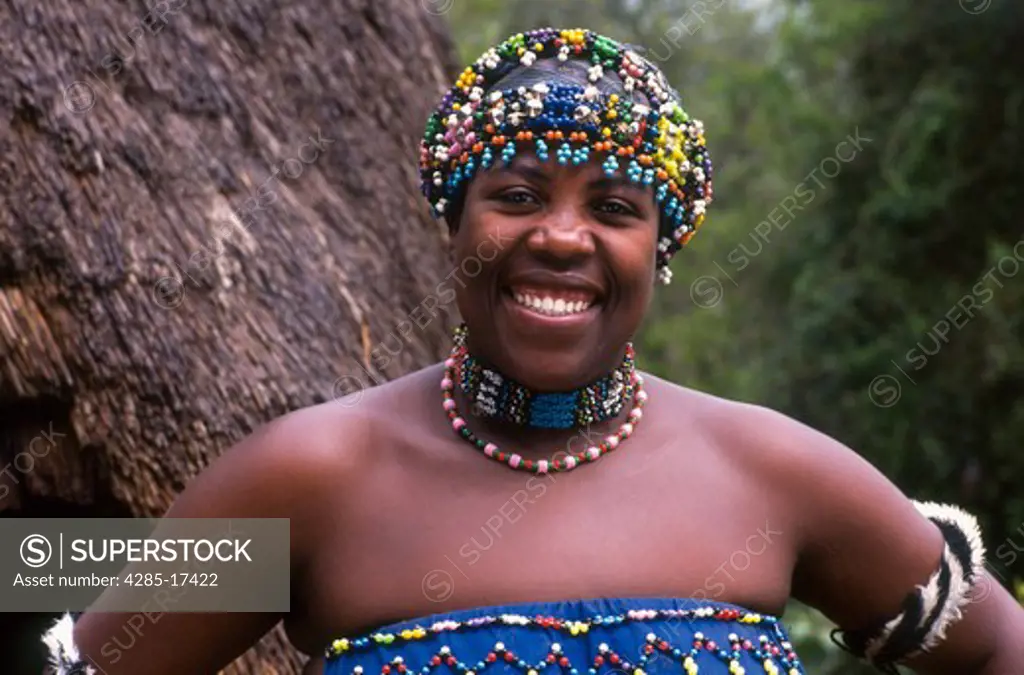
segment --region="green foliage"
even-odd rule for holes
[[[1024,455],[1017,447],[1024,434],[1024,273],[1024,190],[1024,75],[1016,52],[1024,42],[1024,4],[1007,0],[925,3],[908,0],[784,0],[704,2],[702,14],[688,0],[478,1],[455,3],[451,16],[458,42],[467,62],[506,34],[544,25],[591,28],[643,46],[681,92],[686,110],[706,122],[715,169],[715,201],[703,230],[675,260],[673,285],[657,295],[654,312],[638,341],[642,367],[679,383],[727,397],[767,404],[820,429],[858,450],[912,497],[956,502],[980,515],[995,571],[1008,583],[1024,577],[1024,562],[1005,570],[1006,544],[1024,521]],[[828,641],[828,623],[814,611],[795,604],[786,617],[811,673],[854,673],[857,668]]]

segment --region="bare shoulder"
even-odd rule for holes
[[[795,419],[767,406],[728,399],[685,387],[645,374],[649,389],[658,392],[651,399],[662,398],[670,402],[664,409],[671,410],[674,424],[684,423],[678,415],[685,415],[685,422],[713,442],[718,451],[732,455],[746,464],[751,463],[760,471],[792,473],[796,466],[808,470],[833,466],[835,462],[864,462],[855,452],[835,439]]]
[[[373,444],[381,440],[381,430],[393,423],[394,411],[403,409],[404,402],[419,391],[432,368],[428,368],[376,387],[356,392],[342,398],[296,410],[264,423],[229,449],[191,481],[167,515],[180,517],[184,514],[212,517],[292,517],[294,538],[301,546],[303,522],[310,523],[310,538],[315,539],[324,496],[344,488],[346,481],[357,480],[379,453],[373,453]]]
[[[648,376],[649,388],[671,403],[664,408],[672,424],[684,424],[699,432],[713,450],[737,470],[737,477],[748,477],[762,485],[771,485],[771,493],[790,514],[803,533],[803,545],[812,546],[821,541],[822,533],[835,530],[835,525],[868,506],[874,509],[886,509],[899,520],[912,517],[914,509],[902,493],[872,465],[855,451],[838,440],[770,407],[722,398]],[[658,398],[652,394],[652,403]]]

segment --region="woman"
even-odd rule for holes
[[[293,643],[314,657],[305,672],[330,675],[453,672],[469,675],[498,668],[534,675],[549,667],[560,673],[804,673],[777,617],[791,596],[821,609],[840,626],[846,647],[887,669],[904,660],[919,672],[1008,675],[1024,668],[1024,611],[983,572],[983,551],[973,518],[955,508],[913,503],[859,456],[830,438],[766,408],[723,400],[636,371],[630,343],[650,302],[656,278],[668,282],[670,258],[699,228],[711,196],[711,166],[700,123],[688,117],[659,71],[629,47],[588,31],[544,29],[511,37],[467,69],[428,122],[420,156],[425,195],[450,226],[456,261],[477,257],[483,269],[455,290],[465,325],[448,360],[361,394],[358,406],[326,404],[293,412],[260,428],[193,481],[168,513],[172,517],[289,517],[292,531],[293,611],[286,616],[165,614],[112,664],[102,649],[125,621],[119,615],[85,614],[73,630],[83,655],[108,673],[209,673],[227,664],[282,619]],[[498,250],[489,259],[477,254],[487,242]]]

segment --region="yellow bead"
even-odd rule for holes
[[[611,94],[609,98],[610,103],[615,103],[619,101],[619,98],[617,94]]]
[[[525,48],[521,47],[517,49],[517,55],[521,57],[525,54],[526,50]]]
[[[608,127],[604,127],[602,130],[602,135],[605,137],[610,137],[612,134],[612,130]]]
[[[617,117],[617,112],[614,110],[610,110],[607,114],[608,119],[616,119]]]
[[[534,46],[534,50],[537,52],[542,52],[543,50],[543,44],[541,43],[536,43]]]

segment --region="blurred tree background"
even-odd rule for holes
[[[1024,455],[1018,446],[1024,435],[1024,274],[1024,169],[1024,73],[1018,51],[1024,42],[1024,4],[1011,0],[949,0],[941,3],[898,0],[423,0],[434,11],[448,13],[463,60],[469,62],[508,34],[541,26],[586,27],[643,46],[681,93],[686,111],[705,122],[715,167],[715,200],[704,229],[676,259],[673,285],[659,291],[653,315],[638,342],[641,365],[658,375],[717,395],[769,405],[831,435],[860,452],[914,498],[958,503],[979,515],[985,528],[990,568],[997,579],[1019,592],[1024,569],[1016,554],[1024,549]],[[810,609],[794,604],[786,616],[810,673],[867,673],[831,644],[828,623]]]

